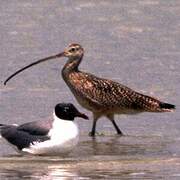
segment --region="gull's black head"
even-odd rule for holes
[[[61,104],[57,104],[55,107],[55,115],[59,118],[65,120],[69,120],[73,121],[75,117],[80,117],[84,119],[88,119],[88,117],[84,114],[79,112],[73,104],[69,103],[59,103]]]

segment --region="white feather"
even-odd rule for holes
[[[63,120],[56,117],[55,112],[54,115],[54,121],[52,127],[53,128],[49,131],[48,135],[50,138],[49,140],[42,142],[33,142],[30,146],[29,148],[25,148],[21,151],[27,152],[33,154],[44,154],[53,155],[64,154],[68,153],[73,150],[73,148],[77,145],[79,138],[79,131],[77,126],[73,121]]]

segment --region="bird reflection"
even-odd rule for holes
[[[32,165],[25,165],[22,167],[16,167],[0,170],[0,179],[22,179],[26,178],[27,179],[33,179],[52,180],[68,180],[72,178],[73,179],[79,177],[78,172],[76,172],[76,170],[70,167],[68,168],[64,168],[60,165],[49,165],[43,166],[46,164],[41,164],[32,163]]]

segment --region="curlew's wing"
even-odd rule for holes
[[[73,74],[71,78],[71,82],[73,85],[73,89],[74,87],[77,94],[78,94],[90,102],[92,102],[97,105],[103,108],[104,107],[113,108],[130,109],[142,111],[148,111],[159,112],[163,111],[162,107],[161,106],[162,103],[158,100],[149,96],[144,95],[137,92],[125,86],[113,81],[105,79],[99,78],[91,74],[78,72],[78,73]]]

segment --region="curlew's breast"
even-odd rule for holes
[[[130,111],[134,112],[147,111],[156,112],[160,112],[159,105],[160,101],[154,98],[138,93],[127,87],[123,85],[113,81],[101,78],[99,78],[91,74],[82,72],[73,72],[68,75],[68,79],[66,79],[66,82],[70,88],[74,95],[78,101],[83,107],[92,111],[111,112],[117,112],[125,114],[130,112]]]
[[[75,97],[79,103],[80,105],[89,110],[94,111],[98,111],[103,109],[102,104],[97,101],[96,100],[97,93],[95,93],[96,89],[96,87],[92,78],[87,74],[82,73],[80,72],[76,72],[78,73],[73,73],[69,74],[68,80],[69,79],[67,83]]]

